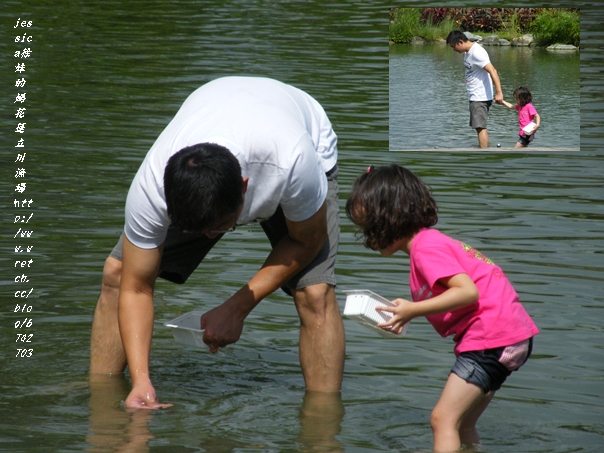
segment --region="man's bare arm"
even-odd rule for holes
[[[133,388],[125,403],[127,407],[159,408],[168,406],[159,404],[156,400],[155,391],[151,383],[149,367],[151,340],[153,331],[154,311],[153,296],[155,281],[158,272],[163,246],[151,249],[143,249],[133,245],[124,235],[122,270],[118,314],[120,332],[126,355]]]
[[[495,86],[496,93],[495,94],[495,103],[501,104],[503,100],[503,95],[500,81],[497,70],[495,68],[492,63],[488,63],[484,68],[489,74]]]
[[[317,256],[327,239],[326,203],[312,216],[306,220],[298,222],[286,220],[289,233],[272,250],[262,267],[247,284],[221,305],[202,316],[201,327],[206,329],[204,340],[209,346],[211,351],[216,352],[218,348],[236,342],[241,334],[244,319],[261,300],[279,288],[292,277],[307,266]]]

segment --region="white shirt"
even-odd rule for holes
[[[170,223],[165,200],[163,180],[165,166],[172,155],[185,147],[201,143],[216,143],[229,149],[237,157],[242,169],[242,176],[249,179],[243,210],[237,221],[238,225],[269,219],[280,205],[286,218],[293,221],[304,221],[317,212],[326,198],[327,180],[325,175],[337,162],[337,138],[323,109],[315,99],[297,88],[269,78],[245,77],[223,77],[207,83],[191,94],[151,148],[133,180],[126,202],[125,234],[134,245],[147,249],[157,247],[163,243]]]
[[[481,45],[474,43],[464,55],[464,65],[466,69],[466,84],[469,101],[488,101],[493,99],[493,87],[490,75],[484,68],[490,61],[488,53]]]

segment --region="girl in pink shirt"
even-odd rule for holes
[[[532,347],[532,339],[539,331],[519,301],[519,297],[501,269],[480,252],[431,228],[437,223],[437,206],[428,189],[418,177],[403,167],[396,165],[375,168],[371,167],[356,180],[346,205],[347,216],[360,228],[366,246],[387,256],[401,250],[410,256],[410,286],[413,302],[400,298],[393,301],[396,306],[380,308],[393,314],[390,321],[379,324],[383,329],[398,333],[402,332],[403,326],[416,317],[425,316],[442,337],[453,335],[457,357],[441,396],[431,415],[431,424],[434,435],[434,452],[455,452],[464,444],[475,444],[480,440],[474,425],[506,378],[529,358]]]
[[[528,88],[520,86],[515,91],[513,95],[517,103],[518,104],[514,105],[506,101],[501,101],[505,106],[511,109],[516,109],[518,113],[519,131],[519,138],[514,148],[527,147],[530,142],[533,141],[535,133],[540,126],[540,117],[532,103],[532,95]]]

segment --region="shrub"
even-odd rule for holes
[[[421,15],[422,22],[430,22],[436,26],[446,19],[455,21],[458,27],[466,31],[476,32],[474,31],[490,32],[503,29],[507,29],[510,33],[523,32],[527,31],[531,22],[535,19],[536,15],[544,8],[424,8]]]
[[[531,24],[534,20],[538,13],[540,13],[544,8],[519,8],[511,10],[515,13],[515,19],[517,22],[519,29],[518,31],[524,32],[529,30]]]
[[[461,26],[463,30],[472,31],[490,32],[501,28],[502,23],[500,10],[496,8],[467,8],[461,10],[458,20],[456,22]]]
[[[434,25],[439,25],[444,19],[451,19],[450,8],[424,8],[421,14],[421,22],[428,22]]]
[[[558,43],[567,44],[572,44],[576,46],[580,45],[580,14],[578,10],[561,10],[548,8],[540,12],[536,17],[531,26],[531,30],[534,35],[538,45],[545,46]]]
[[[390,41],[401,43],[411,42],[415,31],[419,26],[421,10],[420,9],[414,8],[399,8],[391,11],[391,18],[389,32]]]

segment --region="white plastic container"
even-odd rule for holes
[[[536,128],[536,124],[535,122],[531,122],[522,129],[523,132],[528,135],[531,135],[535,128]]]
[[[357,322],[363,326],[387,338],[400,338],[406,334],[408,323],[405,325],[401,334],[386,331],[376,325],[378,324],[387,321],[392,317],[391,313],[376,310],[376,306],[386,306],[395,307],[393,303],[369,290],[350,290],[344,292],[347,296],[343,315]]]
[[[182,344],[204,348],[208,348],[203,341],[203,331],[200,327],[200,319],[203,313],[199,311],[193,311],[182,315],[164,324],[166,326],[171,328],[175,341]]]

